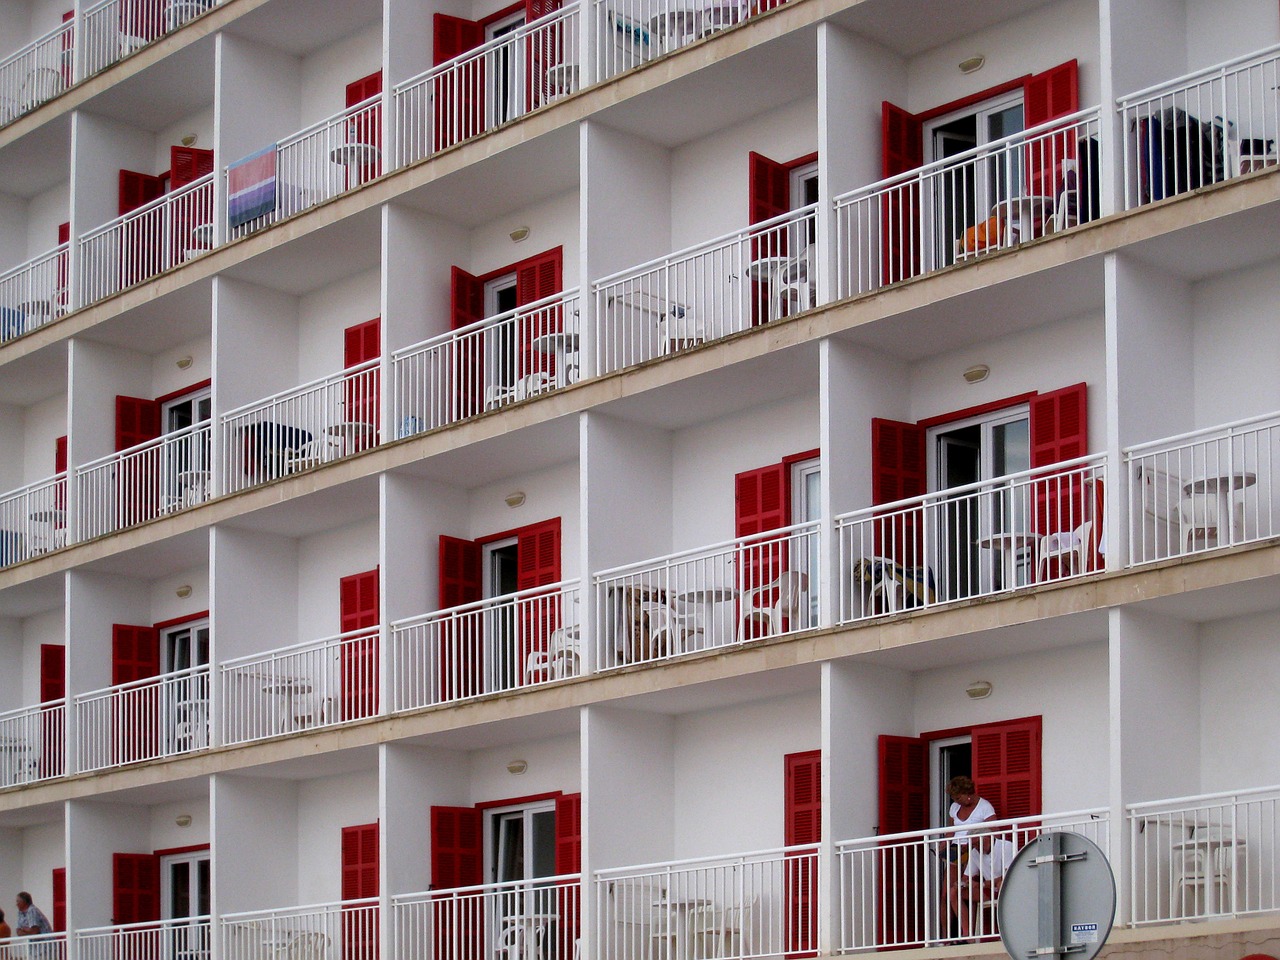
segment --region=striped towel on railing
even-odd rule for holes
[[[228,165],[228,223],[233,229],[275,210],[276,196],[277,146],[274,144]]]

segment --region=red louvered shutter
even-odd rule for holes
[[[478,695],[483,692],[484,645],[483,616],[478,610],[474,615],[454,618],[442,624],[435,658],[438,665],[439,686],[438,695],[441,702]],[[478,601],[482,598],[482,549],[478,543],[442,535],[439,540],[439,609],[449,609]]]
[[[193,240],[195,228],[201,225],[210,224],[212,220],[212,190],[207,190],[187,195],[187,200],[175,204],[167,214],[171,221],[168,240],[171,250],[171,263],[180,263],[185,259],[187,250],[207,245]],[[214,167],[214,155],[212,150],[172,145],[170,152],[169,191],[175,191],[186,185],[194,182],[212,172]]]
[[[754,225],[788,212],[791,208],[791,194],[790,171],[787,166],[755,152],[750,152],[748,175],[749,222]],[[775,231],[770,234],[753,237],[751,243],[751,254],[753,261],[768,257],[784,257],[788,255],[786,231]],[[769,298],[772,288],[767,280],[752,281],[752,324],[757,325],[765,323],[774,315],[770,310]]]
[[[534,343],[537,338],[563,329],[562,311],[557,303],[523,315],[518,320],[519,363],[517,377],[534,372],[545,372],[553,379],[556,375],[554,356],[536,349]],[[513,269],[516,275],[516,302],[518,307],[524,307],[562,291],[563,249],[558,246],[515,264]]]
[[[61,73],[64,86],[69,88],[73,83],[74,79],[73,62],[73,54],[75,46],[75,33],[73,25],[62,34],[60,46],[61,60]],[[61,23],[73,22],[76,12],[72,9],[63,13],[61,17]]]
[[[119,27],[121,34],[125,37],[145,42],[149,42],[163,35],[164,31],[162,16],[162,7],[151,0],[124,0],[119,8]]]
[[[875,505],[923,495],[927,490],[926,431],[917,424],[874,418],[872,422],[872,498]],[[876,521],[874,542],[877,555],[889,558],[905,567],[914,568],[925,566],[921,526],[916,512],[889,516]]]
[[[816,750],[785,755],[784,760],[784,843],[787,847],[819,843],[821,839],[821,751]],[[787,855],[784,867],[786,913],[786,941],[788,958],[816,956],[817,934],[817,868],[816,851],[798,851]]]
[[[156,752],[160,711],[160,688],[156,683],[134,688],[126,702],[117,697],[112,700],[113,746],[116,763],[125,763],[152,757]],[[133,683],[156,677],[160,670],[159,631],[150,626],[114,624],[112,628],[112,686]]]
[[[363,109],[348,119],[346,133],[346,143],[369,145],[379,151],[370,162],[361,166],[358,174],[353,174],[351,168],[347,170],[347,188],[367,182],[380,174],[381,128],[381,105],[376,103]],[[352,108],[382,93],[383,85],[382,70],[378,71],[345,85],[345,107]]]
[[[113,924],[145,923],[159,920],[161,915],[160,892],[160,858],[152,854],[113,853]]]
[[[526,86],[528,102],[531,109],[541,106],[557,93],[559,88],[553,88],[547,81],[548,70],[567,59],[573,60],[573,31],[565,28],[562,20],[559,27],[545,27],[525,40],[529,69]],[[531,23],[560,9],[563,0],[525,0],[525,23]]]
[[[136,625],[112,624],[112,686],[156,677],[160,671],[159,633],[155,627]]]
[[[129,220],[123,225],[119,251],[120,261],[120,283],[122,288],[129,287],[163,270],[162,224],[156,216],[148,215]],[[162,177],[121,169],[119,173],[118,215],[124,215],[164,195],[167,183]]]
[[[464,70],[443,72],[432,83],[431,97],[434,114],[434,137],[433,150],[442,150],[484,131],[484,58],[476,58]],[[485,43],[485,27],[478,22],[436,12],[433,16],[433,52],[435,65],[440,65]]]
[[[344,454],[356,452],[376,444],[379,421],[380,371],[375,367],[348,376],[345,385],[344,412],[346,421],[353,425],[347,444],[343,449]],[[344,370],[378,359],[381,354],[380,317],[344,329]]]
[[[119,452],[161,436],[161,415],[160,404],[153,400],[126,396],[116,396],[115,450]]]
[[[68,276],[68,250],[63,250],[57,255],[56,268],[56,279],[57,287],[54,293],[55,302],[53,305],[54,315],[60,315],[68,305],[69,299]],[[57,230],[57,244],[61,246],[70,244],[70,221],[59,224]]]
[[[380,622],[379,599],[379,567],[369,571],[340,579],[340,629],[343,634],[356,632],[355,636],[345,638],[341,651],[341,714],[344,721],[374,716],[378,710],[378,627]]]
[[[527,526],[517,531],[517,589],[521,590],[556,583],[561,579],[561,522],[559,517],[543,522]],[[515,664],[521,678],[525,675],[524,667],[533,651],[545,652],[551,632],[558,628],[560,620],[558,596],[550,592],[545,594],[533,594],[522,602],[518,622],[518,634]]]
[[[61,477],[54,485],[54,506],[56,510],[65,511],[66,505],[66,474],[68,470],[68,437],[64,435],[55,439],[55,475]],[[65,517],[60,520],[55,520],[55,526],[65,526]]]
[[[1024,127],[1028,129],[1074,113],[1079,109],[1078,63],[1074,59],[1027,78],[1024,87]],[[1068,131],[1050,136],[1039,136],[1026,149],[1029,193],[1034,196],[1055,196],[1061,172],[1062,160],[1076,157],[1076,135]]]
[[[555,871],[557,875],[573,875],[581,873],[582,818],[580,793],[560,795],[555,802]],[[546,952],[548,956],[564,958],[572,957],[574,944],[580,935],[581,921],[579,886],[571,882],[565,882],[557,891],[557,906],[558,924],[556,930],[558,949]]]
[[[341,897],[344,902],[375,898],[379,895],[379,823],[375,823],[341,828]],[[378,954],[378,922],[376,909],[370,909],[369,905],[343,906],[342,924],[343,960],[375,960]]]
[[[180,146],[171,146],[170,151],[170,189],[175,190],[187,184],[191,183],[212,172],[214,168],[214,154],[212,150]]]
[[[432,806],[430,814],[431,864],[431,890],[448,890],[483,883],[482,811],[467,807]],[[432,902],[432,922],[435,957],[458,957],[462,960],[481,960],[484,937],[486,899],[482,897],[441,898]]]
[[[45,703],[61,700],[65,697],[65,678],[66,646],[59,644],[40,644],[40,702]]]
[[[40,731],[41,743],[39,770],[42,778],[61,776],[64,771],[64,725],[65,705],[61,703],[65,697],[66,646],[58,644],[40,644],[40,703],[53,705],[42,709]]]
[[[1037,396],[1030,401],[1030,455],[1032,469],[1045,467],[1087,455],[1087,384],[1081,383]],[[1081,473],[1065,474],[1049,471],[1034,478],[1035,498],[1034,528],[1036,533],[1043,534],[1073,531],[1084,522],[1086,506]]]
[[[787,566],[788,555],[786,542],[770,541],[762,542],[758,534],[766,534],[790,524],[789,469],[783,464],[772,464],[765,467],[740,473],[735,476],[735,537],[752,539],[740,546],[741,580],[738,589],[743,591],[772,582]]]
[[[151,456],[138,456],[122,460],[116,473],[117,499],[116,503],[117,523],[120,527],[131,526],[156,517],[159,498],[159,475],[155,469],[155,458]],[[115,448],[118,453],[159,437],[161,433],[161,404],[149,399],[122,396],[116,396]]]
[[[1016,721],[975,726],[971,729],[973,778],[979,795],[991,802],[999,820],[1038,816],[1041,812],[1041,745],[1042,727],[1041,718],[1037,716]]]
[[[124,215],[164,195],[165,191],[165,180],[161,177],[129,170],[120,169],[119,177],[118,215]]]
[[[881,217],[882,271],[881,284],[888,284],[912,277],[919,273],[921,263],[920,200],[918,184],[909,184],[890,191],[883,197]],[[882,175],[885,179],[923,166],[923,124],[920,118],[885,100],[882,104]]]
[[[468,337],[459,343],[454,353],[455,368],[453,373],[456,409],[453,416],[445,418],[447,422],[472,416],[482,411],[485,383],[483,352],[475,337]],[[478,278],[456,266],[452,266],[450,280],[451,329],[456,330],[484,319],[484,285]]]
[[[67,872],[65,867],[52,869],[52,911],[51,924],[54,932],[66,932],[66,880]]]
[[[928,825],[927,795],[928,781],[928,749],[924,739],[885,735],[878,737],[878,834],[884,836],[926,829]],[[917,940],[922,935],[924,919],[915,906],[922,902],[918,888],[923,874],[923,853],[918,845],[900,845],[890,840],[877,857],[881,888],[884,892],[877,907],[877,928],[881,943],[901,943]]]

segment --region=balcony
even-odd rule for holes
[[[227,661],[220,665],[222,743],[230,745],[368,718],[378,714],[378,627],[351,630],[342,634]]]
[[[66,960],[68,955],[67,934],[62,932],[36,937],[14,937],[0,941],[0,948],[5,949],[9,957],[45,960]]]
[[[401,960],[432,956],[435,960],[474,960],[530,958],[545,960],[572,960],[580,956],[578,945],[581,921],[581,879],[575,874],[398,895],[390,899],[395,932],[393,955]]]
[[[0,497],[0,566],[17,563],[66,545],[66,474],[64,473],[25,486]]]
[[[73,713],[77,750],[76,766],[81,773],[120,765],[174,756],[207,748],[209,744],[209,669],[207,665],[181,670],[80,695],[73,697]]]
[[[581,674],[580,589],[578,581],[572,580],[483,600],[391,624],[391,671],[392,709],[398,711],[513,690],[577,676]]]
[[[221,0],[105,0],[105,2],[87,8],[83,15],[85,77],[91,76],[140,50],[215,6]]]
[[[722,857],[699,858],[596,871],[593,878],[597,921],[595,955],[603,960],[642,960],[650,956],[695,957],[722,957],[731,960],[775,956],[816,956],[819,898],[817,845],[804,845]]]
[[[392,358],[396,422],[401,436],[439,427],[518,401],[541,395],[576,381],[581,328],[578,291],[574,289],[477,322],[395,352]]]
[[[817,626],[817,559],[820,546],[819,523],[809,522],[600,572],[593,576],[597,611],[596,670],[660,661],[691,652],[730,647],[760,639],[784,636]]]
[[[72,23],[64,22],[26,45],[0,62],[0,126],[10,123],[60,94],[71,84],[74,54],[74,36]]]
[[[75,933],[75,956],[81,960],[186,960],[209,960],[211,955],[210,936],[210,917],[196,916],[162,921],[109,926],[80,930]]]
[[[397,126],[396,167],[402,167],[512,121],[578,89],[579,5],[575,2],[498,37],[397,85],[391,95]]]
[[[224,493],[231,493],[322,465],[378,444],[379,361],[372,360],[231,411],[220,416],[218,433]]]
[[[1232,178],[1278,165],[1277,140],[1280,136],[1280,46],[1256,52],[1120,98],[1118,102],[1122,124],[1125,209],[1131,209]]]
[[[45,253],[0,275],[0,344],[38,328],[62,315],[67,310],[67,256],[69,244],[64,243]]]
[[[222,915],[220,921],[225,937],[222,948],[224,960],[255,960],[266,955],[311,960],[376,960],[378,953],[379,906],[376,897],[312,905]]]
[[[17,786],[60,777],[65,774],[65,741],[66,701],[61,699],[0,713],[0,787]]]
[[[961,600],[995,595],[1030,586],[1059,582],[1101,570],[1106,545],[1101,493],[1107,472],[1103,456],[1097,455],[852,512],[835,518],[840,592],[837,619],[841,624]]]
[[[602,374],[675,353],[812,308],[816,303],[817,275],[813,244],[818,207],[811,205],[598,280],[591,284],[598,320],[597,369]]]

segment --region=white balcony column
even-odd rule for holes
[[[594,258],[591,254],[589,221],[591,212],[590,189],[592,177],[584,174],[580,179],[579,204],[579,321],[578,325],[579,341],[579,379],[589,379],[597,374],[597,329],[604,311],[597,310],[596,298],[592,292],[590,280],[593,275]],[[579,126],[579,170],[588,171],[590,156],[587,124]],[[588,30],[579,30],[580,37],[586,37]],[[578,0],[589,4],[592,0]]]
[[[225,35],[220,32],[215,35],[214,58],[214,135],[213,140],[214,160],[211,211],[213,231],[211,244],[214,250],[227,241],[227,180],[225,170],[228,154],[224,146],[223,120],[226,101],[224,94]],[[212,476],[216,478],[218,474],[214,472]]]
[[[589,799],[589,783],[585,771],[587,772],[588,708],[582,706],[579,710],[579,733],[578,737],[579,767],[583,772],[581,787],[581,823],[580,886],[578,899],[580,915],[579,920],[581,941],[581,949],[575,956],[582,958],[597,957],[600,949],[596,943],[596,927],[598,914],[595,887],[592,881],[593,867],[591,840],[592,834],[592,825],[587,814]],[[583,583],[588,579],[584,575]],[[590,647],[584,646],[584,652]]]

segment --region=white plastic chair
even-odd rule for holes
[[[509,386],[504,384],[491,384],[485,388],[485,409],[493,409],[507,403],[516,402],[547,392],[551,386],[551,376],[543,370],[522,376]]]
[[[783,571],[773,582],[746,590],[742,595],[739,634],[744,637],[752,637],[760,635],[749,631],[748,624],[764,622],[767,628],[765,636],[781,634],[782,630],[782,620],[787,619],[790,629],[797,629],[803,612],[807,612],[808,576],[798,571]]]
[[[581,637],[576,628],[561,628],[552,632],[549,638],[546,651],[534,650],[527,656],[525,670],[526,682],[532,683],[541,678],[555,680],[571,678],[580,675],[581,653]]]
[[[1222,527],[1229,520],[1221,516],[1221,498],[1217,492],[1209,493],[1185,493],[1180,502],[1179,509],[1181,550],[1190,552],[1197,538],[1202,539],[1207,548],[1211,536],[1216,547],[1224,542],[1223,534],[1230,535],[1230,530]],[[1230,519],[1238,536],[1243,527],[1243,502],[1233,501],[1230,507],[1232,514]]]
[[[690,617],[678,613],[667,603],[656,601],[641,601],[641,612],[647,618],[649,647],[648,656],[652,658],[669,655],[674,655],[684,652],[688,637],[695,631],[692,627]]]
[[[1050,562],[1056,560],[1058,564],[1059,577],[1083,573],[1087,567],[1093,521],[1086,521],[1073,531],[1048,534],[1040,539],[1037,550],[1038,554],[1037,579],[1041,581],[1047,580]],[[1068,573],[1063,573],[1064,567]]]
[[[674,304],[670,309],[663,313],[658,322],[660,343],[660,348],[663,355],[668,355],[703,343],[705,339],[704,324],[694,309]]]

